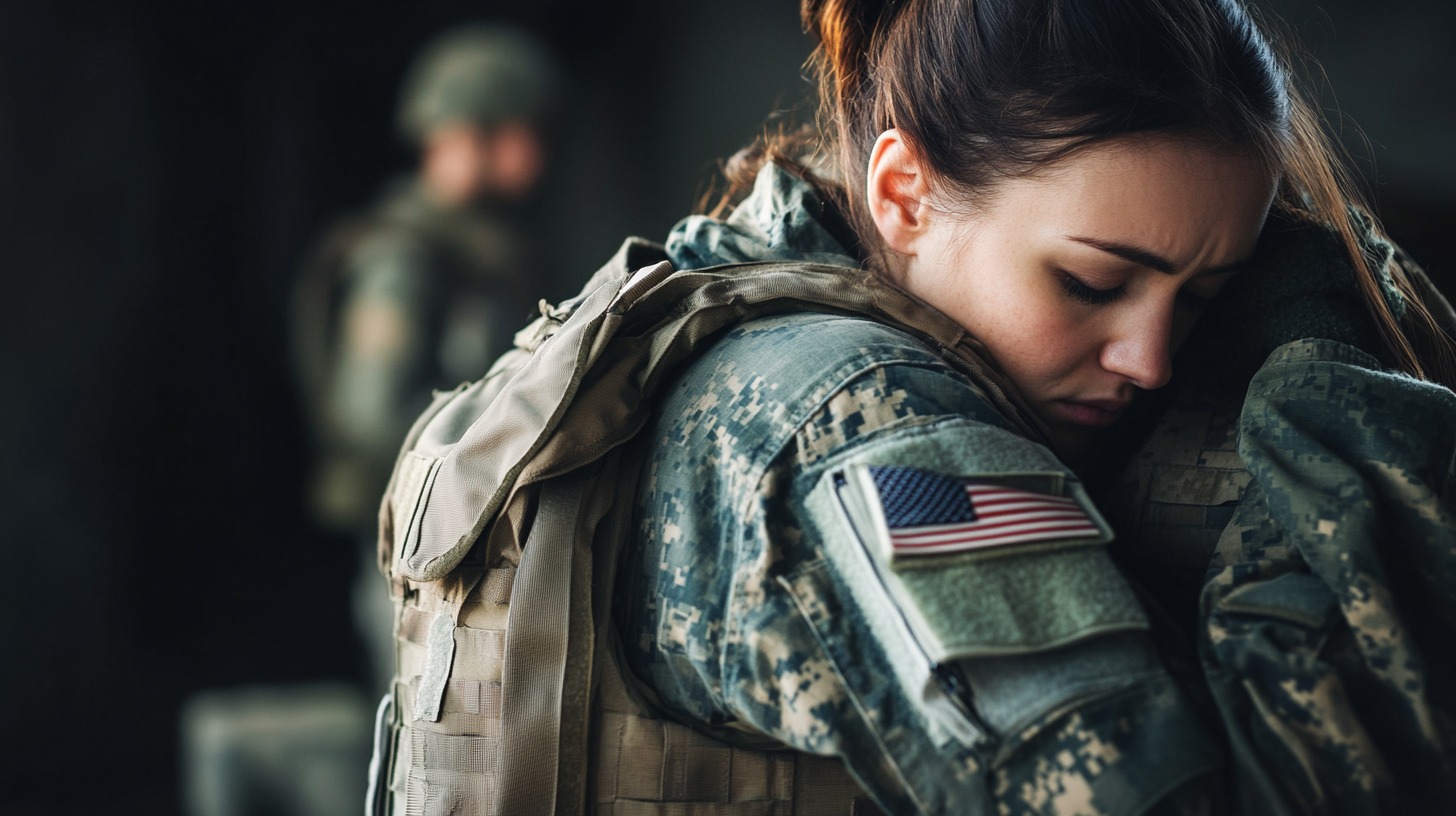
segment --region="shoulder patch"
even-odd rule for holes
[[[921,665],[935,666],[946,661],[1034,653],[1117,632],[1147,628],[1141,605],[1102,546],[1113,536],[1074,475],[1054,471],[959,474],[896,464],[851,464],[823,475],[809,498],[809,508],[817,523],[821,547],[873,619],[904,630],[903,642],[926,657]]]
[[[913,467],[872,466],[850,469],[849,478],[858,483],[852,493],[859,499],[861,515],[879,534],[872,537],[881,542],[883,556],[892,562],[926,556],[943,555],[1040,542],[1092,542],[1104,539],[1104,531],[1075,498],[1067,494],[1066,479],[1059,474],[1045,473],[967,477],[951,476]]]

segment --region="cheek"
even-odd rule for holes
[[[1024,270],[987,283],[977,301],[978,320],[986,326],[988,336],[993,330],[998,336],[1030,346],[1041,345],[1054,346],[1082,331],[1085,317],[1068,299],[1050,274]]]
[[[954,319],[984,344],[997,365],[1029,396],[1052,381],[1062,379],[1080,367],[1086,359],[1095,358],[1094,345],[1085,315],[1081,315],[1052,278],[1032,261],[1004,251],[994,242],[982,241],[973,246],[945,247],[935,262],[920,268],[919,274],[906,281],[912,292]]]
[[[1019,323],[998,335],[995,341],[988,345],[1009,374],[1042,379],[1059,378],[1078,368],[1089,356],[1083,344],[1076,342],[1067,332],[1043,323]]]
[[[997,363],[1029,397],[1036,397],[1042,388],[1068,379],[1090,367],[1097,367],[1099,343],[1093,323],[1075,314],[1073,309],[1055,300],[1006,298],[992,307],[984,317],[988,328],[981,337]]]

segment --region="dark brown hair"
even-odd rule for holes
[[[1283,57],[1239,0],[802,0],[803,26],[818,42],[810,61],[819,82],[820,106],[817,136],[766,139],[728,165],[730,180],[741,186],[764,160],[772,160],[812,179],[840,208],[862,243],[858,250],[872,268],[881,265],[880,241],[863,201],[868,155],[879,134],[896,127],[932,170],[933,181],[962,200],[971,200],[997,179],[1027,174],[1089,145],[1133,133],[1168,133],[1255,157],[1281,179],[1274,206],[1287,215],[1332,226],[1338,232],[1355,267],[1358,282],[1392,362],[1408,373],[1456,385],[1456,352],[1397,267],[1391,271],[1409,306],[1401,322],[1385,299],[1346,210],[1359,196]],[[809,171],[815,161],[828,164],[830,181]]]

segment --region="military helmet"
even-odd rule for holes
[[[487,125],[512,119],[540,120],[551,112],[560,81],[555,60],[545,46],[523,30],[503,25],[474,24],[452,29],[428,44],[415,61],[404,80],[397,123],[402,136],[418,145],[431,130],[448,123],[460,122]]]

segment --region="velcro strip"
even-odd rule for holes
[[[498,739],[480,736],[461,736],[441,734],[416,728],[412,730],[410,744],[412,769],[427,771],[445,771],[469,774],[496,774],[498,761]]]

